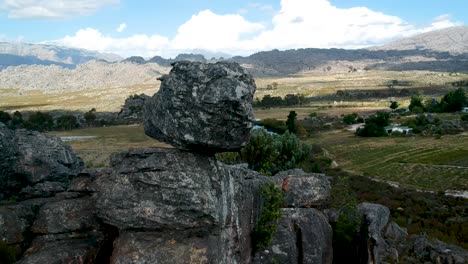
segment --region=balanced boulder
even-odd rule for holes
[[[201,153],[210,153],[239,150],[248,139],[253,123],[252,99],[256,88],[254,81],[251,75],[237,63],[221,62],[211,64],[196,62],[181,61],[174,63],[170,73],[161,77],[161,88],[150,100],[145,101],[144,112],[144,122],[146,135],[168,143],[178,148]]]

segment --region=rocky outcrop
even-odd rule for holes
[[[113,263],[132,263],[135,254],[150,264],[156,258],[162,263],[186,263],[195,256],[207,259],[211,263],[249,263],[252,251],[250,237],[260,210],[260,198],[259,186],[269,179],[242,166],[229,166],[216,161],[214,157],[173,149],[155,149],[132,150],[112,156],[113,172],[96,180],[98,214],[103,221],[118,228],[123,232],[114,246]],[[140,252],[142,248],[155,248],[150,252]],[[147,239],[145,235],[159,237],[155,240]]]
[[[390,213],[389,209],[386,207],[378,204],[368,203],[362,203],[358,205],[358,209],[364,216],[364,220],[363,224],[367,227],[367,236],[366,240],[368,257],[368,263],[378,263],[387,248],[386,243],[383,237],[384,231],[389,219]]]
[[[271,244],[268,248],[260,250],[255,257],[253,263],[289,263],[293,264],[308,263],[327,263],[331,264],[333,259],[332,238],[332,229],[328,222],[326,217],[319,211],[315,209],[299,208],[285,208],[281,210],[282,216],[277,226],[277,230]]]
[[[138,95],[136,94],[131,96],[126,99],[124,105],[119,113],[117,117],[120,119],[128,120],[133,121],[140,121],[142,120],[143,112],[143,107],[145,103],[149,98],[150,100],[150,96],[143,94]]]
[[[166,142],[179,148],[190,150],[196,152],[211,153],[225,151],[234,151],[240,149],[248,139],[250,130],[253,125],[253,114],[251,104],[256,87],[252,76],[236,63],[220,62],[213,64],[207,64],[195,62],[182,61],[175,63],[170,73],[160,78],[161,82],[161,89],[152,98],[145,103],[144,112],[144,121],[146,134],[158,140]]]
[[[303,207],[307,208],[314,207],[321,207],[329,199],[330,191],[331,191],[330,182],[325,174],[307,173],[300,169],[293,169],[286,171],[280,172],[272,177],[276,182],[278,187],[282,189],[284,193],[284,200],[288,208],[289,207]]]
[[[46,197],[51,196],[55,193],[64,191],[67,187],[72,177],[78,174],[83,167],[83,163],[79,157],[77,157],[71,148],[63,143],[59,138],[53,137],[37,132],[22,130],[17,130],[13,131],[6,128],[0,128],[0,199],[7,199],[14,194],[21,199],[37,197]]]

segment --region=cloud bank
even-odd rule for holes
[[[240,14],[231,14],[219,15],[207,9],[194,15],[177,29],[177,34],[172,39],[159,35],[135,35],[124,38],[118,38],[103,34],[99,30],[92,28],[81,29],[72,36],[66,36],[61,39],[52,41],[56,44],[119,54],[123,56],[138,55],[148,57],[156,55],[167,57],[172,57],[181,52],[189,52],[193,50],[205,50],[213,52],[222,52],[235,55],[248,55],[258,51],[276,49],[313,48],[359,48],[382,44],[395,39],[429,31],[459,25],[452,21],[450,15],[442,15],[434,19],[431,24],[423,28],[417,28],[398,17],[372,10],[366,7],[340,8],[334,6],[327,0],[282,0],[280,10],[275,11],[270,24],[266,25],[256,22],[249,21]],[[259,5],[251,4],[250,8],[259,8]]]

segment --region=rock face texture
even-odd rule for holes
[[[152,98],[145,103],[144,110],[144,121],[146,134],[158,140],[166,142],[179,148],[190,150],[196,152],[211,153],[225,151],[234,151],[240,149],[248,139],[250,130],[253,125],[253,114],[251,104],[256,87],[252,76],[236,63],[220,62],[213,64],[183,61],[174,64],[170,73],[161,77],[161,88]]]
[[[117,117],[120,119],[128,120],[133,121],[133,120],[137,121],[137,120],[141,121],[142,120],[143,112],[143,107],[146,101],[147,100],[151,98],[150,96],[143,94],[138,95],[136,94],[131,96],[126,99],[124,105],[121,110]]]
[[[217,161],[212,157],[175,149],[137,149],[112,156],[113,172],[96,180],[98,214],[103,221],[120,229],[124,233],[114,245],[113,263],[132,263],[136,253],[143,263],[153,263],[158,260],[162,263],[185,263],[194,257],[207,260],[211,263],[248,263],[251,256],[251,247],[250,234],[254,227],[260,208],[260,198],[259,186],[269,179],[240,166],[229,166]],[[137,253],[150,246],[153,250],[142,254]],[[159,238],[154,240],[145,236]]]
[[[0,199],[6,199],[13,194],[17,194],[21,190],[20,196],[27,198],[38,197],[46,197],[51,195],[56,192],[64,191],[69,183],[71,177],[78,174],[83,167],[83,163],[80,158],[76,156],[71,148],[63,143],[59,138],[53,137],[37,132],[22,130],[17,130],[13,131],[3,127],[0,130]]]
[[[278,224],[277,230],[273,239],[271,246],[258,252],[255,257],[253,263],[289,263],[293,264],[308,263],[332,263],[333,259],[332,240],[332,229],[325,216],[319,211],[315,209],[297,208],[281,208],[282,216]]]

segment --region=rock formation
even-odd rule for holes
[[[213,64],[207,64],[196,62],[181,61],[174,64],[170,74],[161,77],[161,88],[153,97],[145,103],[144,112],[144,121],[146,134],[161,141],[166,142],[180,148],[198,152],[208,153],[239,150],[247,140],[253,124],[252,100],[256,87],[252,76],[236,63],[220,62]]]
[[[81,160],[57,138],[23,130],[13,131],[0,124],[0,179],[2,196],[0,200],[0,241],[15,250],[21,264],[42,263],[119,263],[216,263],[234,264],[241,263],[332,263],[333,256],[331,223],[338,217],[327,217],[320,211],[330,196],[330,183],[324,174],[309,174],[297,169],[281,172],[271,177],[266,177],[248,169],[246,164],[226,165],[215,158],[213,151],[237,149],[245,142],[251,123],[251,96],[255,89],[252,78],[244,73],[238,65],[226,63],[208,64],[181,62],[176,64],[172,73],[163,78],[163,89],[145,107],[146,128],[148,133],[175,145],[175,149],[150,148],[134,149],[112,155],[111,168],[95,169],[83,169]],[[364,203],[359,206],[364,218],[361,236],[367,249],[361,259],[366,263],[421,263],[433,259],[439,263],[462,263],[468,257],[465,250],[420,236],[407,240],[407,232],[392,222],[388,223],[389,209],[380,205]],[[283,191],[284,203],[271,244],[265,248],[254,251],[252,234],[262,213],[265,198],[261,196],[260,186],[272,183]],[[173,102],[164,101],[170,97]]]
[[[10,130],[4,127],[0,127],[0,198],[6,199],[15,194],[26,198],[50,196],[51,193],[64,191],[72,176],[77,175],[83,167],[83,162],[75,155],[70,146],[64,145],[59,138],[47,136],[38,132],[22,130]]]

